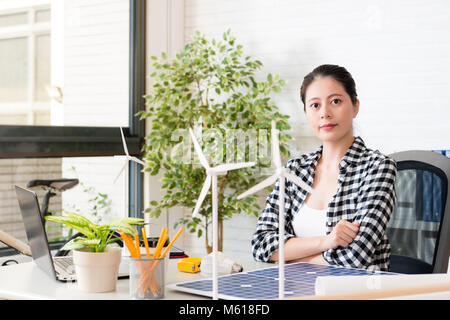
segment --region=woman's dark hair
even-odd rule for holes
[[[355,105],[357,98],[356,87],[355,82],[351,74],[343,67],[337,65],[325,64],[317,67],[311,72],[305,76],[300,90],[300,96],[302,101],[304,105],[304,110],[306,111],[305,97],[306,91],[309,85],[316,79],[320,77],[330,76],[335,80],[341,83],[347,93],[350,97],[353,105]]]

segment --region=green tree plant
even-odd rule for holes
[[[141,120],[149,119],[150,130],[143,148],[145,161],[150,166],[145,170],[155,176],[163,168],[162,188],[165,194],[160,201],[151,201],[150,207],[145,210],[152,218],[159,217],[162,211],[177,206],[193,209],[200,193],[206,174],[204,168],[187,156],[194,154],[187,129],[196,127],[203,131],[199,140],[211,164],[246,161],[257,153],[257,163],[255,167],[231,171],[224,175],[218,177],[219,251],[223,248],[223,221],[238,213],[258,216],[260,212],[257,194],[241,200],[236,199],[237,195],[262,180],[261,169],[270,167],[270,152],[264,156],[258,153],[255,146],[247,146],[242,142],[234,143],[234,139],[244,136],[257,138],[259,149],[263,145],[270,148],[270,131],[271,121],[275,119],[280,133],[280,149],[283,156],[289,155],[287,144],[291,137],[287,132],[290,128],[287,115],[281,114],[269,95],[280,92],[285,83],[278,75],[269,74],[261,77],[262,62],[249,56],[244,56],[243,46],[237,43],[235,38],[228,29],[221,39],[208,39],[197,31],[190,42],[171,60],[163,51],[160,57],[152,56],[154,72],[150,75],[153,83],[150,93],[145,96],[147,108],[138,114]],[[200,211],[202,218],[193,218],[189,215],[179,220],[175,225],[184,224],[191,233],[197,233],[198,237],[205,235],[206,250],[211,253],[211,245],[208,240],[208,228],[211,222],[212,203],[209,191]],[[224,155],[232,156],[245,155],[241,161],[227,157],[224,161]]]

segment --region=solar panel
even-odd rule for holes
[[[218,279],[218,290],[220,299],[273,299],[278,298],[278,266],[221,276]],[[322,276],[357,276],[380,275],[393,275],[394,273],[375,271],[371,271],[362,269],[346,268],[338,266],[328,266],[299,262],[285,265],[285,297],[306,296],[315,294],[315,282],[317,277]],[[180,291],[186,292],[203,296],[212,297],[212,279],[203,279],[168,285],[167,287]]]

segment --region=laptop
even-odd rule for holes
[[[44,226],[42,220],[38,199],[36,193],[30,190],[15,186],[15,188],[27,236],[33,259],[38,267],[51,277],[59,281],[76,281],[75,267],[74,267],[72,256],[53,257],[49,248],[48,241]],[[126,263],[120,263],[118,279],[129,278],[129,269]]]

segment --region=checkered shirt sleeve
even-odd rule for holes
[[[360,225],[359,232],[351,244],[345,248],[341,247],[323,252],[323,258],[330,264],[338,265],[349,267],[371,269],[387,269],[389,265],[389,255],[377,253],[377,247],[385,247],[390,248],[385,232],[393,210],[396,199],[395,188],[395,183],[397,170],[397,166],[395,161],[387,157],[372,166],[359,189],[357,209],[353,221],[359,221]]]

